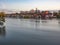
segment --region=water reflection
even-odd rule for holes
[[[5,26],[2,28],[0,28],[0,36],[5,36],[6,33]]]
[[[58,20],[58,24],[60,24],[60,20]]]
[[[60,28],[60,18],[58,21],[58,25]]]
[[[41,23],[47,23],[47,21],[46,20],[42,20]]]
[[[35,29],[37,30],[40,25],[38,24],[40,24],[40,20],[37,20],[36,18],[35,23]]]
[[[6,30],[5,29],[4,21],[0,21],[0,36],[5,36],[6,31],[5,33]]]

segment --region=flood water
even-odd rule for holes
[[[60,20],[59,19],[45,20],[31,19],[20,19],[10,18],[6,18],[5,21],[4,26],[5,24],[5,31],[0,31],[0,45],[60,45]]]

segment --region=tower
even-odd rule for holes
[[[35,12],[37,15],[38,11],[38,10],[37,7]]]

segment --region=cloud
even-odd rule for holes
[[[6,5],[5,4],[1,2],[0,5],[0,9],[5,9],[6,7]]]
[[[42,10],[42,9],[46,10],[47,9],[60,9],[60,0],[27,0],[29,1],[25,0],[0,0],[0,9],[9,9],[22,10],[28,10],[36,8],[38,8]],[[1,1],[2,1],[2,2],[1,3]],[[4,3],[4,1],[5,1],[5,2]]]

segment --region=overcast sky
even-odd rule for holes
[[[9,9],[14,10],[12,9],[17,10],[28,10],[38,8],[40,10],[59,10],[60,8],[60,0],[0,0],[0,9]]]

